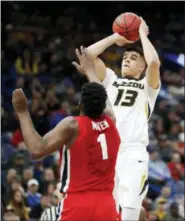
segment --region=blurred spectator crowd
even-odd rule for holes
[[[155,110],[150,120],[149,128],[150,142],[148,149],[150,154],[149,173],[149,191],[144,203],[145,208],[150,212],[151,220],[156,221],[170,220],[179,221],[184,219],[184,113],[185,106],[184,97],[184,67],[163,58],[165,53],[183,53],[184,38],[183,25],[183,6],[169,2],[167,11],[158,12],[161,3],[144,2],[133,3],[119,2],[115,3],[107,2],[98,3],[99,7],[93,2],[88,4],[84,2],[80,4],[65,2],[44,2],[2,2],[2,35],[1,68],[1,169],[2,198],[1,203],[3,220],[15,220],[26,221],[39,219],[44,209],[52,205],[57,205],[59,199],[60,171],[60,153],[55,153],[41,161],[33,161],[27,151],[16,116],[11,105],[12,90],[22,87],[29,101],[29,109],[36,129],[42,136],[51,129],[60,121],[68,115],[78,115],[77,105],[80,97],[80,88],[87,80],[78,74],[71,64],[75,58],[75,48],[82,44],[86,46],[110,34],[112,21],[120,12],[131,11],[143,16],[150,26],[151,38],[159,53],[163,64],[161,70],[162,88],[158,98]],[[122,53],[122,49],[113,46],[103,54],[103,58],[108,66],[112,67],[119,75],[119,69]],[[102,19],[102,11],[104,11],[105,19]]]

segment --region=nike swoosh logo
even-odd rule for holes
[[[137,162],[142,163],[143,161],[138,160],[140,161]]]

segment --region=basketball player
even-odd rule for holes
[[[40,221],[55,221],[57,220],[58,206],[59,202],[62,200],[63,196],[57,188],[53,193],[52,199],[51,202],[52,206],[48,208],[45,209],[41,215]]]
[[[111,108],[108,102],[106,107],[107,94],[105,88],[100,84],[95,82],[86,84],[82,89],[80,106],[81,112],[81,116],[77,117],[68,117],[63,120],[52,130],[43,137],[40,136],[34,128],[28,109],[27,100],[21,89],[16,89],[13,93],[12,103],[19,119],[24,140],[29,151],[36,160],[58,150],[61,146],[66,145],[68,149],[67,151],[68,159],[68,178],[63,191],[65,195],[64,199],[60,202],[58,221],[85,220],[109,220],[115,221],[118,215],[116,209],[115,201],[113,195],[115,168],[118,150],[120,143],[120,138],[114,122],[115,117]],[[84,53],[81,56],[85,68],[92,78],[95,76],[95,67],[92,59]]]
[[[116,167],[117,177],[118,181],[117,194],[116,198],[122,210],[122,220],[126,221],[130,220],[134,221],[138,220],[142,206],[142,202],[148,191],[148,163],[149,159],[146,147],[148,144],[148,121],[154,108],[155,103],[160,89],[160,75],[159,71],[160,67],[160,63],[158,55],[155,49],[147,36],[149,31],[148,27],[143,19],[142,20],[139,30],[140,39],[142,44],[143,50],[135,47],[128,47],[124,52],[121,67],[121,73],[122,77],[118,78],[112,69],[107,68],[103,62],[98,56],[102,54],[108,47],[114,44],[121,46],[129,44],[132,46],[133,43],[116,33],[86,48],[94,59],[95,63],[97,76],[102,82],[106,89],[116,117],[116,122],[119,133],[121,137],[121,142]],[[74,66],[82,73],[84,73],[83,66],[79,66],[76,62],[73,62]],[[76,51],[77,55],[78,57],[78,51]]]

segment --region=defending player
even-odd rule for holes
[[[116,117],[117,128],[121,137],[121,145],[119,150],[116,168],[118,180],[117,200],[122,209],[122,220],[131,220],[133,221],[138,220],[143,200],[147,193],[148,189],[148,163],[149,159],[146,147],[148,144],[148,121],[154,108],[155,102],[160,89],[160,72],[159,74],[160,63],[159,58],[155,49],[147,37],[148,33],[148,27],[143,19],[142,20],[139,31],[139,33],[143,49],[143,50],[134,47],[128,47],[123,55],[123,58],[121,66],[121,72],[122,78],[118,78],[112,70],[106,67],[102,60],[97,57],[106,50],[111,45],[116,44],[120,46],[133,43],[116,33],[88,47],[88,51],[94,59],[96,67],[96,73],[98,73],[98,77],[106,88]],[[75,61],[74,66],[82,73],[84,73],[83,67],[79,67]]]
[[[114,186],[115,167],[118,150],[120,143],[120,138],[114,122],[115,117],[107,101],[107,107],[106,104],[107,96],[105,88],[100,83],[87,83],[83,88],[80,107],[81,111],[81,116],[77,117],[67,117],[62,121],[52,130],[43,137],[40,136],[34,128],[28,109],[27,100],[21,89],[16,89],[13,93],[12,103],[19,119],[25,143],[29,151],[35,159],[44,157],[53,152],[58,150],[61,146],[66,145],[68,149],[67,151],[68,161],[68,177],[64,191],[66,194],[65,198],[61,201],[59,208],[59,221],[86,220],[109,220],[115,221],[117,217],[116,204],[112,194]],[[82,53],[81,57],[86,71],[89,73],[89,77],[93,78],[99,82],[95,75],[95,68],[92,60],[86,53]]]

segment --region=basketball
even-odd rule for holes
[[[114,33],[118,33],[123,36],[128,40],[135,41],[139,39],[139,29],[141,22],[141,21],[140,17],[133,13],[126,12],[128,13],[123,13],[120,15],[114,20],[112,28]]]

